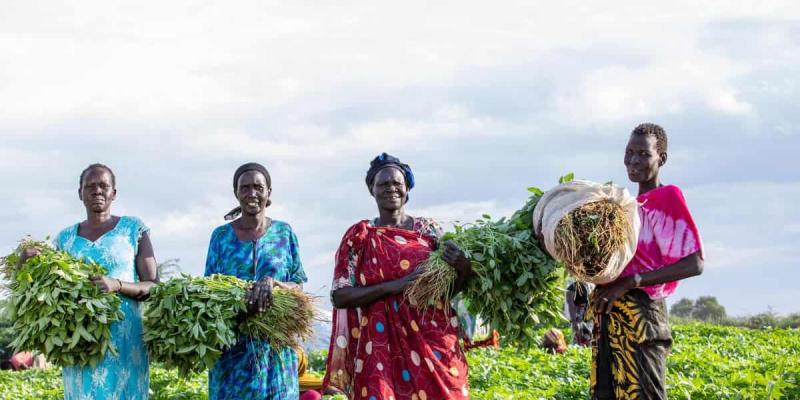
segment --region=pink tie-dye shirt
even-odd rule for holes
[[[687,256],[701,250],[702,258],[702,245],[700,235],[689,211],[682,192],[676,185],[665,185],[638,196],[637,200],[640,205],[639,211],[641,220],[641,228],[636,253],[623,272],[620,277],[657,270],[675,263]],[[662,299],[672,294],[678,285],[677,281],[640,288],[648,294],[651,299]]]

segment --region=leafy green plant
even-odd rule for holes
[[[12,327],[13,323],[8,316],[8,299],[0,299],[0,367],[9,360],[13,352],[10,345],[14,338]]]
[[[160,362],[170,368],[176,368],[184,375],[212,367],[216,359],[242,337],[268,340],[274,346],[280,347],[296,345],[298,339],[308,337],[312,332],[311,327],[314,315],[311,297],[299,290],[274,287],[272,305],[263,312],[254,314],[240,321],[246,310],[245,295],[252,283],[227,275],[213,275],[209,277],[195,277],[184,275],[152,287],[150,297],[144,312],[144,340],[154,361]]]
[[[772,329],[756,330],[699,323],[691,323],[673,326],[674,346],[668,358],[667,385],[668,398],[682,400],[752,399],[800,399],[800,331],[795,329]],[[571,346],[565,354],[551,354],[539,348],[522,348],[514,346],[504,346],[499,349],[479,349],[468,352],[470,395],[472,399],[540,399],[575,400],[588,398],[591,349]],[[44,370],[31,370],[20,372],[0,371],[0,399],[31,400],[57,400],[63,398],[60,370],[53,368]],[[151,368],[151,400],[207,400],[207,374],[194,372],[184,377],[155,363]],[[310,360],[316,371],[325,358],[325,351],[311,353]],[[325,397],[330,400],[345,399],[341,397]]]
[[[668,357],[667,390],[669,399],[703,400],[722,399],[800,399],[800,331],[788,329],[752,330],[697,323],[673,326],[673,349]],[[570,347],[564,355],[552,355],[538,348],[521,348],[506,346],[497,351],[490,349],[475,350],[468,354],[471,395],[472,399],[584,399],[588,397],[588,377],[592,351],[588,348]]]
[[[320,374],[325,374],[325,365],[327,361],[327,350],[317,350],[312,352],[308,353],[308,371]]]
[[[103,275],[107,272],[97,264],[79,260],[62,251],[58,251],[43,242],[24,240],[13,253],[3,258],[0,263],[11,293],[9,308],[9,318],[13,321],[12,330],[15,336],[9,346],[16,352],[23,350],[42,352],[49,361],[58,365],[94,365],[109,352],[116,355],[116,350],[111,341],[110,323],[123,319],[123,315],[119,308],[121,301],[117,295],[102,292],[89,278],[94,275]],[[41,253],[29,259],[17,269],[20,251],[29,247],[36,247]]]
[[[255,314],[241,322],[238,327],[239,333],[247,337],[259,339],[268,340],[272,346],[281,347],[295,346],[299,344],[298,340],[308,338],[313,334],[312,325],[315,314],[311,297],[298,289],[286,289],[279,287],[274,287],[272,294],[272,304],[263,312]]]
[[[148,348],[152,360],[163,364],[169,368],[176,368],[184,375],[212,367],[216,359],[228,348],[235,344],[237,339],[234,322],[235,318],[246,310],[243,300],[248,286],[246,282],[228,275],[216,275],[206,278],[183,275],[152,287],[144,312],[144,330],[143,339]]]
[[[530,196],[527,202],[509,218],[504,217],[495,221],[488,215],[484,215],[473,223],[455,226],[454,231],[445,234],[442,241],[453,240],[465,253],[471,263],[474,274],[467,283],[461,294],[465,299],[471,313],[479,315],[489,324],[500,332],[504,340],[530,345],[539,340],[532,335],[532,328],[540,324],[554,324],[563,319],[560,312],[563,302],[563,271],[555,260],[540,249],[537,238],[533,235],[532,212],[543,192],[537,188],[529,188]],[[432,253],[424,265],[426,269],[406,291],[410,303],[425,308],[442,298],[450,299],[449,292],[455,278],[455,271],[441,259],[441,249]]]

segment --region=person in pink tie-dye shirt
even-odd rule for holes
[[[638,201],[640,205],[641,229],[635,255],[617,279],[609,284],[598,286],[592,295],[591,306],[594,322],[592,345],[592,362],[590,385],[592,399],[666,399],[665,375],[666,371],[666,357],[672,345],[671,331],[668,322],[665,298],[674,292],[680,280],[701,274],[703,269],[703,253],[700,235],[680,189],[673,185],[663,185],[659,179],[659,172],[667,160],[667,135],[663,128],[655,124],[647,123],[637,126],[632,132],[626,148],[624,161],[630,180],[638,184]]]

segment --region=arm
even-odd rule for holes
[[[422,268],[417,268],[416,270],[405,277],[364,287],[343,287],[332,292],[332,300],[334,307],[342,309],[360,307],[368,305],[379,299],[392,294],[401,294],[409,284],[422,272]]]
[[[302,290],[304,282],[307,282],[307,278],[303,268],[299,253],[299,243],[296,234],[290,230],[289,239],[290,249],[292,264],[289,280],[285,282],[278,281],[274,281],[274,287],[279,287],[285,289],[297,289]]]
[[[457,273],[457,276],[452,288],[451,294],[454,295],[460,292],[469,278],[473,275],[473,272],[470,261],[467,259],[465,254],[452,240],[445,242],[445,248],[442,254],[442,259],[455,269]]]
[[[703,274],[704,262],[700,254],[700,250],[687,256],[675,263],[667,267],[657,270],[648,272],[640,275],[642,279],[641,280],[640,286],[648,286],[681,280]],[[633,281],[632,276],[629,280]]]
[[[302,283],[307,281],[307,279],[300,260],[299,251],[299,246],[297,238],[293,231],[287,226],[288,240],[289,246],[290,270],[288,276],[288,281],[278,281],[268,277],[254,283],[250,290],[247,292],[246,299],[248,306],[248,314],[263,311],[271,306],[273,288],[278,287],[287,290],[302,290]]]
[[[574,301],[576,292],[575,287],[577,287],[576,283],[575,286],[571,286],[567,288],[566,293],[566,300],[570,322],[570,323],[575,324],[575,317],[577,313],[577,308]]]
[[[253,283],[253,284],[247,292],[245,298],[248,308],[242,317],[248,316],[258,312],[262,312],[268,309],[272,305],[273,293],[273,288],[278,287],[288,290],[298,289],[302,291],[302,285],[294,282],[282,282],[274,280],[270,276]]]
[[[273,287],[278,287],[284,289],[291,290],[296,289],[301,290],[303,289],[303,285],[298,283],[293,282],[289,282],[273,281]]]
[[[27,247],[21,252],[20,256],[17,261],[16,268],[18,269],[30,258],[31,258],[40,254],[40,252],[37,248],[33,247]]]
[[[148,297],[150,288],[157,282],[157,265],[155,260],[153,248],[147,232],[144,232],[139,242],[139,250],[135,260],[136,268],[139,278],[139,282],[125,282],[115,278],[111,278],[107,276],[95,276],[90,279],[104,292],[116,292],[137,300],[144,300]]]
[[[468,279],[472,274],[471,271],[471,266],[469,276],[468,276],[459,272],[454,282],[452,287],[451,294],[453,296],[459,293],[465,286]]]
[[[681,259],[675,263],[657,270],[641,274],[641,281],[639,286],[647,286],[676,281],[684,279],[702,274],[704,263],[699,250]],[[636,288],[633,275],[618,279],[609,284],[596,287],[598,291],[594,298],[593,308],[602,310],[605,313],[610,312],[614,301],[630,290]]]

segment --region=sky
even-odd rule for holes
[[[637,190],[626,178],[622,154],[630,131],[642,121],[664,125],[670,140],[669,158],[660,178],[682,188],[706,246],[705,273],[682,283],[673,298],[715,295],[731,315],[800,312],[800,245],[800,176],[794,163],[800,146],[800,3],[793,1],[630,1],[602,2],[346,1],[130,2],[114,1],[52,2],[11,0],[0,4],[0,250],[5,254],[27,233],[42,239],[86,218],[77,194],[79,173],[91,162],[107,163],[116,173],[118,194],[113,213],[141,217],[148,225],[158,261],[179,257],[184,272],[202,275],[210,233],[236,203],[231,187],[233,171],[243,162],[258,161],[269,167],[274,185],[269,216],[289,223],[298,235],[309,291],[328,301],[335,249],[347,227],[378,212],[363,180],[370,160],[384,150],[411,165],[418,180],[407,208],[409,215],[434,217],[447,225],[488,215],[508,215],[524,203],[529,185],[548,189],[567,171],[583,179],[615,182]]]

